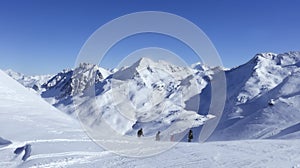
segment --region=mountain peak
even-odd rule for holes
[[[136,62],[141,63],[143,63],[141,64],[146,63],[147,64],[155,62],[153,60],[147,57],[143,57],[141,58]]]
[[[42,93],[42,97],[45,98],[54,97],[56,100],[65,99],[71,96],[77,95],[78,93],[82,93],[94,84],[103,81],[106,77],[110,75],[110,72],[96,65],[87,63],[81,63],[78,67],[73,70],[66,70],[59,73],[53,77],[46,83],[41,86],[46,90],[46,91]]]
[[[145,68],[149,66],[154,65],[157,63],[155,62],[149,58],[145,57],[143,57],[141,58],[131,66],[129,67],[136,68]]]
[[[149,71],[152,75],[156,73],[158,73],[154,71],[160,71],[173,76],[176,78],[184,78],[192,73],[193,73],[191,69],[187,67],[184,67],[172,64],[168,62],[164,61],[161,60],[157,62],[150,59],[151,58],[143,57],[133,64],[131,66],[120,69],[120,70],[113,74],[113,77],[116,79],[123,80],[132,79],[136,76],[138,76],[142,73],[149,73],[146,71]]]

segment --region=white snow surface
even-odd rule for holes
[[[76,120],[61,112],[50,105],[34,93],[29,91],[0,70],[0,137],[13,143],[6,146],[0,146],[0,167],[6,168],[15,167],[30,167],[34,168],[41,167],[125,167],[211,167],[274,167],[282,168],[291,167],[300,167],[300,140],[252,140],[200,143],[179,143],[171,149],[162,153],[150,157],[142,158],[136,158],[120,156],[99,147],[88,138]],[[30,142],[32,146],[32,153],[26,162],[21,161],[21,156],[16,156],[12,153],[16,148]],[[143,138],[132,141],[123,141],[124,145],[130,145],[132,152],[143,152],[143,150],[155,150],[153,149],[145,149],[138,145],[144,141]],[[163,146],[167,143],[173,142],[153,142],[157,149]],[[114,143],[114,139],[109,140],[104,140],[108,143]]]

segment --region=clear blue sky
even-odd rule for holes
[[[53,74],[65,68],[73,68],[78,53],[81,47],[91,34],[102,25],[111,20],[125,14],[141,11],[163,11],[173,13],[188,19],[200,27],[208,36],[214,44],[218,51],[225,67],[232,67],[245,63],[258,52],[273,52],[278,53],[300,50],[300,1],[294,0],[250,0],[246,1],[236,0],[112,0],[100,1],[78,0],[1,0],[0,5],[0,69],[6,69],[10,68],[26,74]],[[173,41],[173,46],[168,43],[170,39],[153,34],[133,36],[122,41],[109,52],[102,66],[106,67],[113,67],[123,56],[143,47],[160,47],[175,51],[179,44]],[[190,55],[188,51],[180,51],[176,54]]]

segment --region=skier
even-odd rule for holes
[[[138,130],[137,135],[139,137],[144,136],[142,128]]]
[[[156,141],[160,141],[160,131],[158,131],[156,135]]]
[[[191,141],[193,138],[193,134],[192,130],[189,130],[188,137],[188,142],[192,142]]]

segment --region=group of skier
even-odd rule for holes
[[[189,132],[187,136],[188,142],[191,142],[193,138],[193,131],[191,130],[189,130]],[[144,129],[140,128],[137,133],[137,135],[139,138],[143,136],[144,136],[143,131],[143,130]],[[160,141],[160,133],[161,133],[159,130],[156,134],[155,139],[156,141]],[[171,141],[173,141],[173,137],[174,138],[172,134],[171,139]]]

